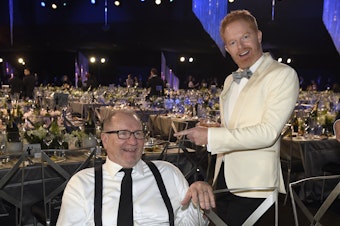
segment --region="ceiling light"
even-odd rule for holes
[[[282,62],[282,58],[280,58],[282,57],[278,58],[278,62]]]
[[[194,61],[193,57],[190,57],[188,61],[191,63]]]
[[[45,7],[46,5],[47,4],[43,1],[41,1],[40,5],[42,6],[40,7]]]
[[[161,0],[155,0],[155,4],[160,5],[161,4]]]
[[[116,0],[115,2],[114,0],[114,5],[116,6],[120,6],[120,1]]]
[[[101,58],[100,62],[101,60],[101,63],[105,63],[106,61],[106,59],[105,58]]]
[[[96,4],[96,0],[90,0],[91,4]]]
[[[181,56],[183,57],[180,57],[180,62],[184,62],[185,61],[185,57]]]
[[[53,9],[57,9],[57,4],[54,3],[51,5]]]
[[[90,61],[91,63],[95,63],[96,62],[96,58],[94,57],[90,57]]]
[[[291,63],[292,59],[291,61],[291,58],[288,58],[287,61],[288,64]]]

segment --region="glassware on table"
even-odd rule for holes
[[[1,162],[0,164],[4,164],[8,162],[9,160],[9,155],[7,154],[6,139],[6,134],[3,132],[1,132],[0,135],[0,156]]]
[[[48,132],[44,138],[43,139],[43,140],[47,147],[47,149],[49,149],[51,144],[52,144],[54,137],[54,135],[52,133]]]
[[[58,136],[57,135],[56,140],[58,144],[58,147],[60,150],[58,157],[65,159],[66,155],[65,157],[65,149],[63,145],[64,141],[62,136]]]

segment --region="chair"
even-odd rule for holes
[[[174,136],[173,135],[179,131],[186,130],[188,127],[188,122],[174,119],[171,120],[171,125],[169,133],[168,141],[170,142],[173,141]],[[175,143],[178,144],[179,144],[180,141],[184,141],[185,137],[186,136],[178,136],[180,137],[175,137]]]
[[[234,194],[245,192],[254,191],[259,192],[261,191],[266,192],[270,191],[270,194],[246,220],[242,225],[245,226],[253,225],[259,220],[261,216],[268,211],[273,204],[275,205],[275,213],[274,226],[278,226],[278,191],[277,187],[260,187],[256,188],[241,188],[227,189],[215,190],[214,193],[216,194],[220,193],[231,192]],[[204,210],[205,214],[215,225],[222,226],[229,226],[212,210]]]
[[[292,205],[293,209],[295,225],[298,226],[299,224],[297,211],[296,207],[296,203],[300,209],[301,209],[303,214],[306,216],[310,223],[310,225],[321,226],[320,220],[324,215],[328,209],[340,193],[340,181],[339,181],[330,193],[327,198],[323,201],[321,205],[314,215],[311,212],[302,201],[295,190],[297,186],[301,189],[303,185],[307,182],[314,182],[320,180],[336,180],[334,179],[340,180],[340,175],[333,175],[329,176],[321,176],[311,177],[305,178],[289,184],[289,188],[291,196]]]
[[[297,159],[296,157],[293,157],[293,137],[292,135],[293,129],[291,124],[287,124],[284,128],[281,133],[281,137],[289,136],[289,149],[288,154],[284,156],[281,152],[280,157],[280,159],[282,171],[286,173],[286,182],[285,180],[286,193],[284,201],[284,205],[286,204],[289,196],[289,184],[291,180],[292,173],[303,173],[304,171],[303,163],[301,159]]]
[[[0,183],[0,199],[6,200],[8,203],[12,204],[15,208],[15,225],[21,225],[22,216],[23,204],[23,199],[24,171],[24,165],[20,168],[20,165],[23,164],[26,159],[26,156],[24,152],[23,154],[21,154],[14,166],[1,178]],[[7,184],[21,168],[21,177],[20,194],[15,196],[12,195],[5,191],[6,184]]]
[[[191,141],[187,140],[185,136],[174,137],[173,134],[179,131],[184,130],[188,128],[188,122],[180,120],[172,119],[168,140],[167,144],[166,144],[158,158],[160,160],[165,160],[169,150],[173,149],[177,150],[178,155],[177,156],[177,166],[181,165],[180,164],[180,158],[184,155],[188,162],[187,167],[184,173],[185,178],[190,182],[199,180],[206,180],[208,174],[206,169],[203,165],[204,160],[206,160],[206,150],[200,150],[196,149],[188,148],[188,144],[191,144]],[[192,165],[189,170],[189,164]],[[183,155],[180,155],[181,152]],[[190,178],[193,180],[191,181]],[[192,154],[195,153],[195,155]]]
[[[61,199],[63,191],[72,175],[89,165],[91,158],[95,156],[96,150],[95,148],[92,148],[90,153],[84,162],[76,168],[76,170],[72,173],[68,172],[59,165],[50,159],[46,151],[41,151],[41,162],[42,182],[43,200],[36,203],[31,206],[31,211],[34,218],[34,225],[37,226],[37,222],[47,226],[51,225],[55,225],[58,217],[61,204]],[[58,186],[48,189],[48,182],[52,179],[47,177],[46,171],[47,167],[48,166],[59,175],[64,181],[60,184]]]
[[[329,174],[334,175],[340,175],[340,164],[338,163],[333,162],[329,162],[322,167],[322,172],[323,170],[324,176],[325,176]],[[321,200],[323,200],[323,198],[325,190],[325,180],[324,178],[322,185],[321,196]]]

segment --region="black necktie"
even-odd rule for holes
[[[241,79],[244,78],[250,79],[248,78],[250,78],[252,74],[251,70],[247,69],[245,70],[233,72],[232,73],[233,78],[235,82],[239,84]]]
[[[125,174],[122,180],[121,187],[121,192],[119,204],[118,215],[117,222],[117,226],[133,226],[133,211],[132,190],[132,180],[131,176],[132,168],[125,168],[121,169]]]

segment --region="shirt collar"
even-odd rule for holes
[[[120,165],[112,161],[107,157],[106,156],[106,161],[103,167],[105,167],[109,173],[110,175],[114,177],[123,167]],[[135,166],[134,165],[132,173],[136,172],[142,175],[144,175],[143,161],[141,160],[139,160]]]
[[[250,69],[253,74],[262,62],[264,58],[264,57],[263,53],[262,56],[248,69]]]

